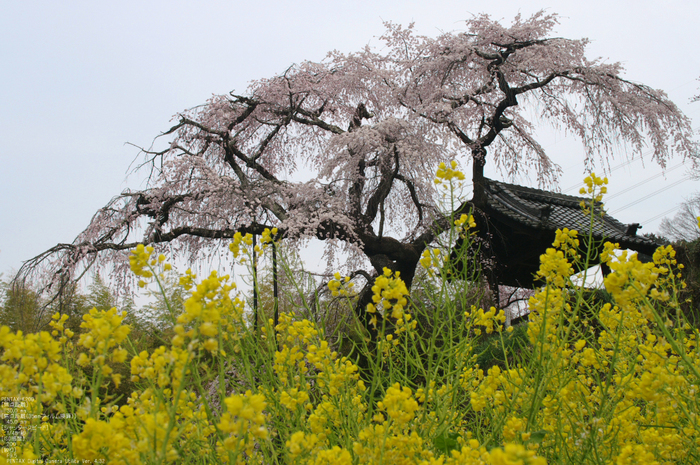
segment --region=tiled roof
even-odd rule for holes
[[[485,189],[490,209],[501,214],[518,223],[533,228],[553,231],[564,228],[575,229],[582,233],[589,230],[590,224],[590,216],[584,214],[580,205],[581,201],[591,201],[583,197],[568,195],[486,179]],[[628,248],[636,250],[652,250],[657,246],[653,241],[636,235],[636,225],[626,225],[606,214],[601,218],[598,214],[593,229],[593,235],[595,239],[619,243],[622,248]],[[603,204],[597,203],[595,207],[596,213],[600,213]]]

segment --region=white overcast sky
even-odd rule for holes
[[[328,50],[356,51],[368,43],[378,45],[385,19],[406,25],[413,20],[420,34],[465,30],[463,20],[482,12],[508,22],[519,12],[527,16],[543,8],[562,15],[555,35],[574,39],[589,37],[588,57],[623,62],[627,78],[664,90],[692,118],[696,130],[700,122],[700,103],[689,104],[690,97],[699,93],[700,59],[700,2],[676,1],[494,1],[307,1],[110,1],[3,1],[0,23],[0,271],[6,276],[24,261],[60,242],[70,242],[88,223],[94,212],[127,187],[142,188],[140,176],[126,176],[138,150],[125,142],[148,146],[156,135],[170,127],[170,118],[177,112],[204,102],[210,95],[245,90],[248,81],[281,73],[294,62],[323,59]],[[611,172],[610,195],[626,191],[607,202],[611,212],[665,187],[672,186],[645,201],[614,214],[621,222],[643,222],[643,232],[655,232],[660,220],[647,221],[671,209],[700,187],[696,180],[673,184],[687,175],[683,166],[632,189],[628,189],[660,172],[656,164],[636,162]],[[564,191],[584,178],[581,147],[543,130],[542,144],[565,171],[561,186]],[[610,164],[614,168],[626,160],[622,155]],[[678,159],[669,162],[671,169],[682,162]]]

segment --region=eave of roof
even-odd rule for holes
[[[548,231],[553,231],[564,228],[575,229],[583,233],[590,228],[590,216],[584,213],[581,207],[581,202],[590,203],[590,199],[558,193],[486,179],[485,189],[487,197],[488,206],[491,210],[527,227]],[[594,207],[596,214],[596,219],[593,226],[593,237],[598,240],[604,240],[619,243],[621,247],[634,249],[643,248],[648,250],[657,246],[653,241],[643,237],[627,234],[628,226],[607,214],[600,216],[603,211],[603,203],[597,202]]]

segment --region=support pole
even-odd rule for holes
[[[257,334],[258,330],[258,289],[257,268],[256,243],[256,234],[253,234],[253,254],[252,261],[253,283],[253,298],[254,320],[254,334],[258,335]]]
[[[273,277],[273,293],[274,303],[273,324],[273,328],[277,326],[279,322],[279,311],[278,288],[277,258],[276,249],[276,244],[273,239],[272,246],[272,255]]]

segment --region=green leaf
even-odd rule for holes
[[[548,433],[548,431],[544,430],[539,430],[539,431],[531,433],[529,440],[525,441],[527,443],[540,444]]]
[[[447,454],[453,450],[457,449],[459,445],[457,440],[460,438],[460,434],[453,432],[442,432],[439,436],[435,438],[434,443],[435,448],[444,453]]]

